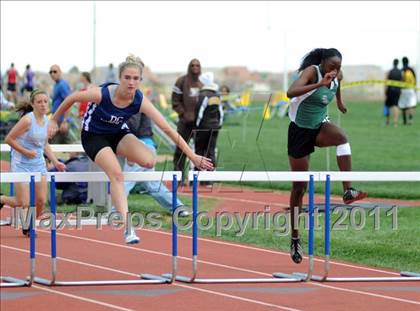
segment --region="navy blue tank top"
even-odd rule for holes
[[[133,102],[125,108],[119,108],[112,103],[111,96],[109,92],[108,86],[116,83],[107,83],[102,85],[101,86],[101,90],[102,98],[100,104],[91,103],[84,116],[82,127],[83,131],[99,134],[114,134],[120,132],[122,128],[127,128],[125,122],[133,115],[139,112],[143,97],[142,91],[136,90]]]

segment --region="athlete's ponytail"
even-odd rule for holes
[[[326,49],[324,48],[317,48],[305,55],[298,70],[299,72],[312,65],[318,65],[320,64],[322,60],[337,56],[341,59],[342,59],[342,55],[341,54],[337,49],[333,48]]]
[[[34,110],[32,105],[34,102],[36,96],[40,94],[46,95],[48,96],[47,92],[44,91],[39,89],[34,89],[31,93],[28,99],[28,97],[27,97],[20,101],[16,106],[15,110],[21,114],[21,116],[22,116]]]

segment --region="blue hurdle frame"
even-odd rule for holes
[[[288,274],[277,272],[273,273],[273,276],[279,278],[293,278],[293,277],[301,279],[303,281],[309,281],[312,276],[314,268],[314,199],[315,187],[314,176],[310,175],[309,185],[308,202],[308,216],[309,220],[308,241],[308,258],[309,262],[308,269],[308,274],[298,273]]]
[[[12,225],[13,222],[12,217],[11,218],[3,220],[4,219],[0,219],[0,226],[8,226]],[[10,182],[9,188],[9,192],[10,196],[13,196],[14,194],[14,183],[12,182]],[[11,151],[9,152],[10,156],[10,162],[12,159],[12,153]]]
[[[420,273],[408,272],[400,272],[400,276],[390,277],[329,277],[330,268],[329,264],[330,256],[330,230],[331,232],[330,215],[331,210],[330,207],[330,193],[331,195],[330,187],[331,179],[329,173],[325,177],[325,232],[324,237],[325,237],[324,260],[324,274],[321,276],[308,274],[294,273],[293,275],[304,277],[308,280],[316,281],[321,282],[399,282],[416,281],[420,281]]]
[[[173,282],[173,279],[169,279],[161,276],[150,274],[141,274],[138,276],[142,279],[136,280],[105,280],[83,281],[57,281],[57,269],[56,254],[57,250],[56,245],[56,224],[55,219],[56,219],[55,180],[55,176],[51,175],[50,187],[51,201],[51,212],[53,215],[53,224],[51,228],[51,279],[47,279],[38,277],[34,277],[34,282],[40,284],[48,286],[86,286],[90,285],[94,286],[101,285],[127,285],[150,284],[169,284]],[[176,275],[177,260],[177,240],[176,236],[177,232],[177,228],[174,222],[172,222],[172,232],[175,237],[172,241],[172,271],[173,275]],[[176,208],[177,194],[177,175],[174,173],[172,181],[172,193],[173,197],[172,206],[172,212],[174,213]]]
[[[28,215],[31,215],[29,231],[30,230],[30,274],[27,278],[27,280],[22,280],[14,277],[6,276],[0,276],[0,287],[2,288],[31,286],[34,280],[35,274],[35,221],[36,217],[35,204],[35,177],[33,174],[30,178],[30,202],[29,211]],[[14,221],[18,221],[17,219]]]
[[[181,282],[188,283],[212,284],[221,283],[295,283],[304,281],[305,280],[301,277],[289,274],[288,275],[284,274],[270,278],[197,278],[198,270],[198,227],[197,223],[198,205],[198,174],[193,174],[193,183],[192,200],[193,204],[192,227],[192,277],[178,275],[178,277],[170,274],[163,274],[164,277]],[[311,175],[310,182],[313,192],[313,184],[314,182],[313,175]],[[312,211],[313,209],[313,199],[312,201]],[[313,269],[313,263],[311,269]],[[274,273],[277,274],[281,273]]]

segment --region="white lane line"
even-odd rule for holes
[[[348,292],[355,293],[387,299],[392,300],[420,305],[420,302],[398,298],[397,297],[377,294],[365,291],[360,291],[354,290],[322,284],[317,282],[310,282],[311,284],[322,287]],[[61,233],[57,233],[57,235],[60,235],[83,240],[95,243],[108,245],[118,247],[126,248],[142,252],[151,253],[159,255],[168,256],[172,257],[172,255],[170,254],[153,251],[117,244],[88,238],[84,238],[66,234]],[[205,264],[216,266],[238,271],[243,271],[265,276],[272,277],[272,275],[264,272],[246,269],[228,265],[220,264],[214,262],[198,260],[198,262]],[[187,258],[178,256],[177,258],[180,259],[191,261],[191,258]],[[48,231],[38,230],[39,231],[48,233]]]
[[[199,288],[194,287],[177,283],[173,283],[172,285],[193,290],[216,295],[224,297],[242,301],[256,304],[276,308],[281,310],[290,311],[301,311],[303,310],[291,308],[284,306],[273,304],[258,300],[250,299],[244,297],[226,294],[221,292]],[[57,257],[57,259],[68,262],[81,265],[99,269],[118,273],[120,274],[132,276],[137,278],[140,276],[137,274],[121,270],[111,268],[95,264],[96,265],[76,260],[66,258],[62,257]],[[27,250],[5,245],[0,245],[1,247],[12,250],[26,253],[30,252]],[[65,293],[53,291],[46,288],[32,285],[32,286],[59,294],[73,296],[73,295]],[[36,255],[46,257],[50,257],[50,255],[38,252],[36,252]],[[72,298],[78,297],[90,302],[94,302],[97,300],[93,300],[77,296],[75,296]],[[130,309],[126,309],[119,307],[121,308],[117,310],[132,310]],[[98,301],[96,302],[105,305],[109,305]]]
[[[257,251],[264,252],[272,254],[281,255],[289,257],[290,255],[289,253],[260,248],[227,242],[209,239],[203,238],[199,238],[199,241],[202,241],[232,247],[236,247],[246,249]],[[330,264],[352,268],[362,269],[363,270],[383,273],[393,275],[399,276],[400,274],[394,272],[361,266],[332,261],[330,259]],[[140,229],[143,231],[158,233],[163,235],[167,235],[171,236],[172,233],[156,230],[148,229]],[[189,239],[193,239],[191,235],[178,234],[178,237]],[[314,258],[314,260],[320,262],[324,262],[324,259]],[[303,257],[307,259],[309,257],[305,256]]]
[[[97,300],[86,298],[79,296],[67,293],[54,290],[49,288],[38,286],[33,284],[32,287],[36,288],[40,290],[60,295],[90,303],[96,304],[113,309],[113,310],[130,311],[135,311],[134,309],[130,309],[122,307],[112,304],[102,302]]]

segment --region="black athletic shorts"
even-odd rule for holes
[[[398,92],[388,92],[386,97],[385,104],[387,107],[398,106],[398,102],[400,97],[400,93]]]
[[[16,83],[8,83],[7,88],[7,90],[12,92],[16,91]]]
[[[297,125],[293,122],[290,122],[288,130],[288,155],[296,159],[304,157],[315,151],[316,138],[322,126],[322,124],[319,128],[315,129],[302,128]]]
[[[106,147],[110,147],[116,154],[118,144],[125,135],[130,134],[130,130],[122,130],[118,133],[114,134],[98,134],[85,131],[82,131],[81,135],[81,139],[82,145],[86,153],[93,162],[96,156],[100,150]]]

